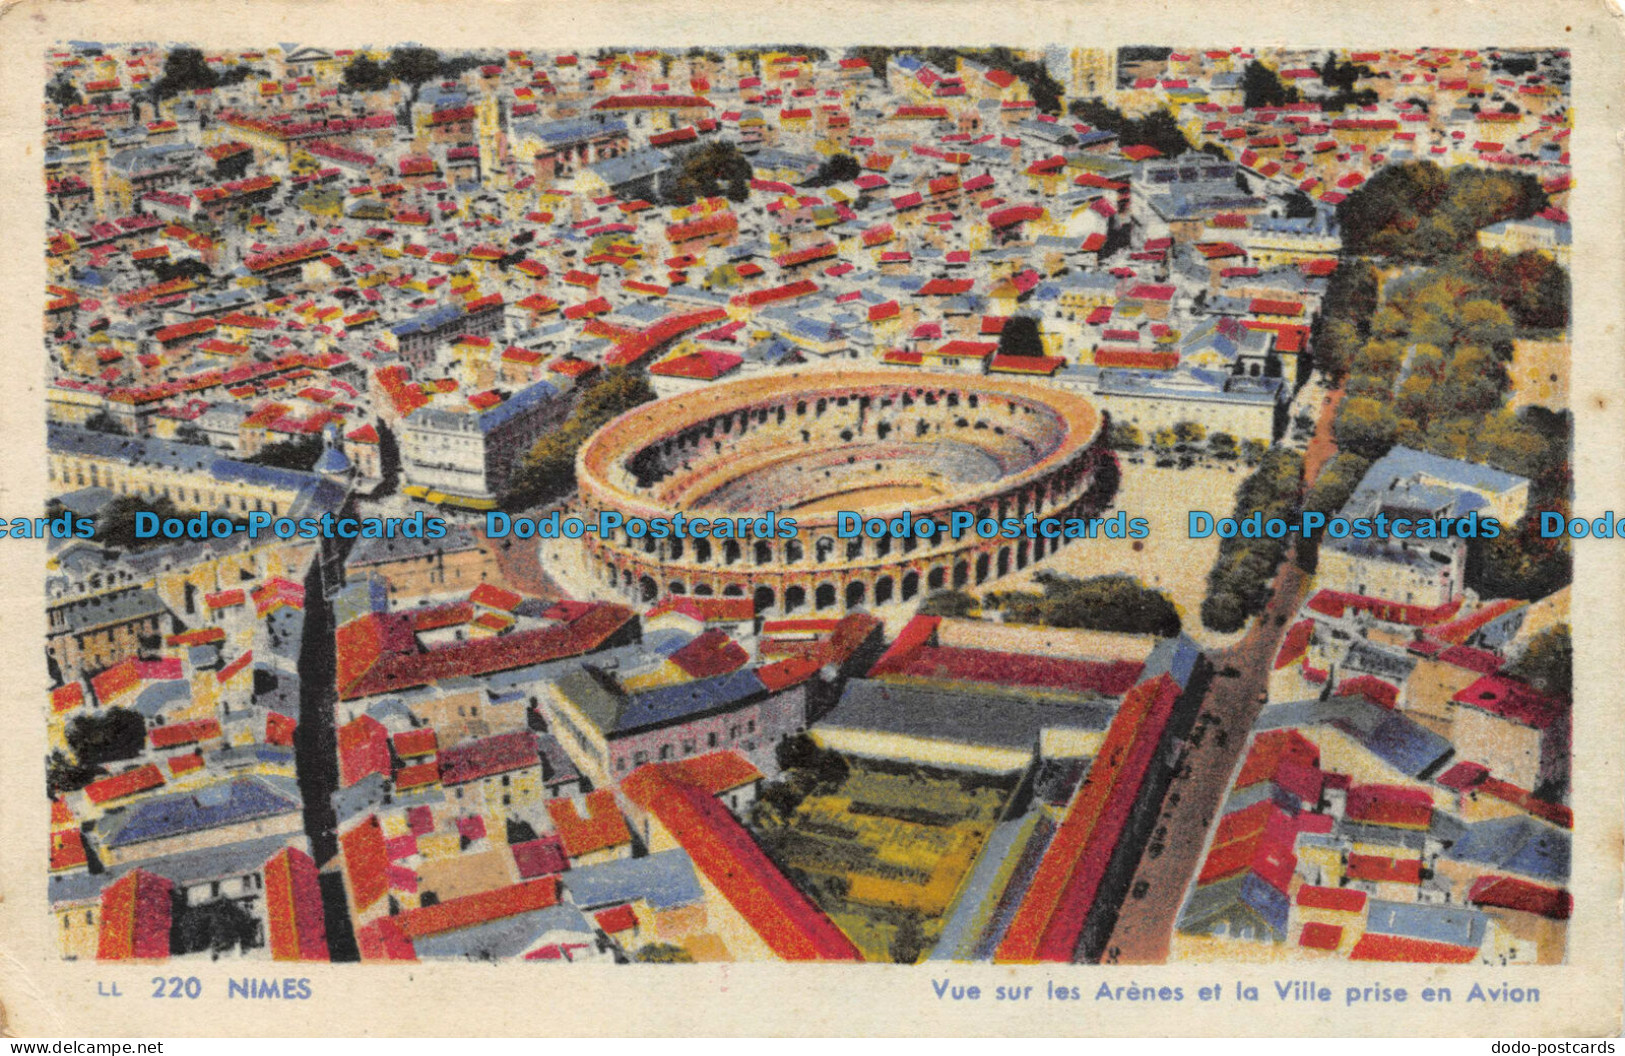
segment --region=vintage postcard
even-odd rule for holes
[[[7,681],[0,990],[7,1031],[32,1036],[555,1034],[1614,1035],[1621,1029],[1621,335],[1621,20],[1604,3],[1141,6],[1094,2],[749,5],[168,3],[18,3],[2,13],[8,364],[1,540]]]

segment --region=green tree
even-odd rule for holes
[[[361,54],[354,58],[344,69],[343,80],[346,89],[353,92],[371,92],[383,90],[390,85],[390,76],[384,65],[379,63],[369,55]]]
[[[158,497],[150,501],[135,494],[115,497],[97,518],[96,539],[107,546],[127,550],[134,550],[167,543],[171,541],[161,536],[142,538],[136,534],[138,513],[150,513],[162,520],[184,516],[184,512],[167,497]]]
[[[922,918],[917,910],[909,910],[903,914],[897,925],[889,945],[889,954],[893,962],[899,964],[916,964],[925,950],[925,937]]]
[[[94,431],[117,435],[126,435],[126,429],[110,414],[104,410],[93,413],[84,423],[85,428]]]
[[[1130,118],[1121,111],[1096,98],[1087,100],[1075,100],[1067,106],[1070,114],[1098,129],[1116,134],[1120,147],[1151,146],[1167,157],[1176,157],[1192,149],[1191,144],[1172,115],[1159,109],[1140,118]]]
[[[1391,405],[1367,396],[1345,398],[1333,423],[1333,435],[1340,449],[1347,450],[1373,460],[1382,457],[1394,444],[1398,421]]]
[[[69,748],[80,765],[93,767],[138,757],[145,747],[146,725],[139,712],[129,708],[113,707],[77,716],[68,726],[65,736]]]
[[[921,601],[917,610],[920,615],[963,618],[973,615],[979,607],[977,599],[966,591],[939,591],[928,596]]]
[[[1182,626],[1178,612],[1166,594],[1148,587],[1124,573],[1079,579],[1042,569],[1032,577],[1043,593],[1017,591],[990,593],[984,600],[987,607],[1002,610],[1006,622],[1135,634],[1176,635]]]
[[[103,766],[81,764],[59,749],[54,749],[47,758],[47,792],[51,800],[70,792],[77,791],[108,772]]]
[[[1547,207],[1548,201],[1537,180],[1528,175],[1461,165],[1446,172],[1429,160],[1388,165],[1337,205],[1344,250],[1349,253],[1384,256],[1436,264],[1469,247],[1479,229],[1502,220],[1527,217]]]
[[[46,96],[48,100],[63,109],[81,104],[83,99],[76,85],[64,74],[59,74],[49,82],[46,88]]]
[[[306,434],[266,445],[257,454],[244,460],[256,464],[303,471],[310,471],[324,450],[324,440],[319,434]]]
[[[1007,318],[1000,332],[997,352],[1002,355],[1029,357],[1043,356],[1045,352],[1041,324],[1038,318],[1018,313]]]
[[[1133,451],[1144,447],[1144,437],[1142,431],[1132,423],[1119,420],[1112,420],[1110,424],[1109,439],[1110,446],[1115,450],[1124,451]]]
[[[1239,536],[1221,540],[1215,563],[1208,576],[1208,590],[1200,610],[1204,626],[1224,634],[1240,629],[1249,617],[1261,611],[1268,600],[1270,584],[1287,550],[1284,540],[1267,538],[1250,539]],[[1303,459],[1299,453],[1286,448],[1271,448],[1261,456],[1257,468],[1239,486],[1232,516],[1239,521],[1258,513],[1263,518],[1292,519],[1301,507]]]
[[[676,206],[688,205],[698,198],[722,195],[726,186],[731,197],[736,184],[747,187],[752,174],[751,163],[730,140],[717,140],[701,146],[692,148],[676,156],[662,189],[662,195],[666,204]]]
[[[1572,671],[1573,655],[1570,626],[1565,623],[1548,628],[1531,639],[1523,652],[1507,669],[1507,673],[1527,682],[1543,693],[1566,697],[1572,695]]]
[[[860,175],[862,171],[858,162],[851,155],[837,152],[821,165],[819,171],[804,185],[810,187],[821,187],[854,179]]]
[[[402,46],[392,50],[384,66],[385,71],[390,79],[409,85],[411,90],[410,101],[415,104],[422,84],[442,75],[442,61],[438,52],[433,49],[417,46]]]
[[[1255,59],[1244,67],[1242,77],[1243,105],[1250,108],[1275,107],[1297,102],[1301,99],[1298,90],[1284,85],[1276,72]]]
[[[191,47],[177,47],[170,49],[166,55],[160,78],[153,87],[154,99],[161,100],[194,91],[212,89],[218,86],[220,78],[209,64],[201,50]]]

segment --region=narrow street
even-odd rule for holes
[[[1270,669],[1289,620],[1303,600],[1309,579],[1297,566],[1290,550],[1279,571],[1270,603],[1241,642],[1211,656],[1217,673],[1199,715],[1181,767],[1165,797],[1159,823],[1137,869],[1108,947],[1107,963],[1144,964],[1163,963],[1167,959],[1171,937],[1187,889],[1203,858],[1207,835],[1223,801],[1253,725],[1263,707]]]
[[[1150,964],[1165,962],[1185,895],[1204,859],[1208,835],[1222,806],[1252,728],[1265,704],[1271,667],[1290,621],[1307,596],[1311,578],[1296,565],[1296,547],[1291,547],[1280,566],[1270,600],[1243,639],[1231,647],[1209,654],[1217,673],[1200,712],[1180,768],[1164,798],[1159,823],[1137,869],[1108,946],[1107,963]],[[1341,387],[1325,396],[1305,458],[1305,488],[1309,487],[1336,452],[1331,426],[1344,392]]]

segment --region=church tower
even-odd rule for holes
[[[1070,77],[1067,86],[1067,95],[1073,99],[1086,99],[1099,98],[1110,103],[1115,95],[1117,68],[1117,49],[1089,48],[1077,48],[1072,51]]]

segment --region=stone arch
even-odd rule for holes
[[[806,605],[806,592],[804,588],[798,585],[793,585],[786,588],[784,594],[784,612],[789,613],[796,612]]]
[[[667,584],[667,593],[674,595],[685,595],[687,591],[686,585],[680,580],[673,580]]]
[[[772,611],[776,602],[776,597],[773,588],[763,585],[759,585],[754,589],[753,604],[755,613],[759,615]]]
[[[734,539],[724,540],[723,549],[723,565],[733,565],[741,559],[742,551],[738,541]]]
[[[906,601],[910,600],[917,595],[919,588],[919,575],[917,571],[910,570],[903,576],[901,584],[901,600]]]
[[[744,594],[744,587],[737,583],[726,586],[723,591],[723,597],[742,597]]]
[[[969,567],[968,562],[964,560],[960,560],[954,565],[952,581],[955,589],[960,589],[967,585],[969,578]]]
[[[876,580],[874,587],[874,604],[881,605],[889,603],[892,599],[894,584],[892,576],[882,576]]]
[[[789,564],[794,564],[804,560],[804,547],[798,538],[786,541],[784,563]]]
[[[1003,547],[998,551],[997,566],[997,576],[1002,577],[1008,574],[1011,569],[1011,553],[1009,547]]]
[[[638,588],[640,600],[645,603],[652,603],[658,596],[658,588],[655,582],[651,577],[644,575],[638,579]]]
[[[939,566],[932,568],[929,572],[927,578],[927,589],[931,591],[941,590],[945,586],[946,580],[946,568]]]
[[[866,592],[866,586],[862,580],[853,580],[847,584],[845,592],[845,604],[848,609],[855,608],[864,604]]]
[[[815,608],[820,610],[835,606],[837,599],[837,593],[835,585],[829,582],[825,582],[818,585],[815,591]]]
[[[714,593],[713,587],[708,583],[701,583],[695,585],[693,592],[695,596],[702,597],[711,597]]]
[[[983,552],[977,556],[975,564],[975,583],[979,585],[985,582],[988,578],[990,567],[990,561],[987,553]]]
[[[771,543],[766,540],[757,540],[753,547],[755,564],[759,566],[770,564],[773,560],[773,552]]]

